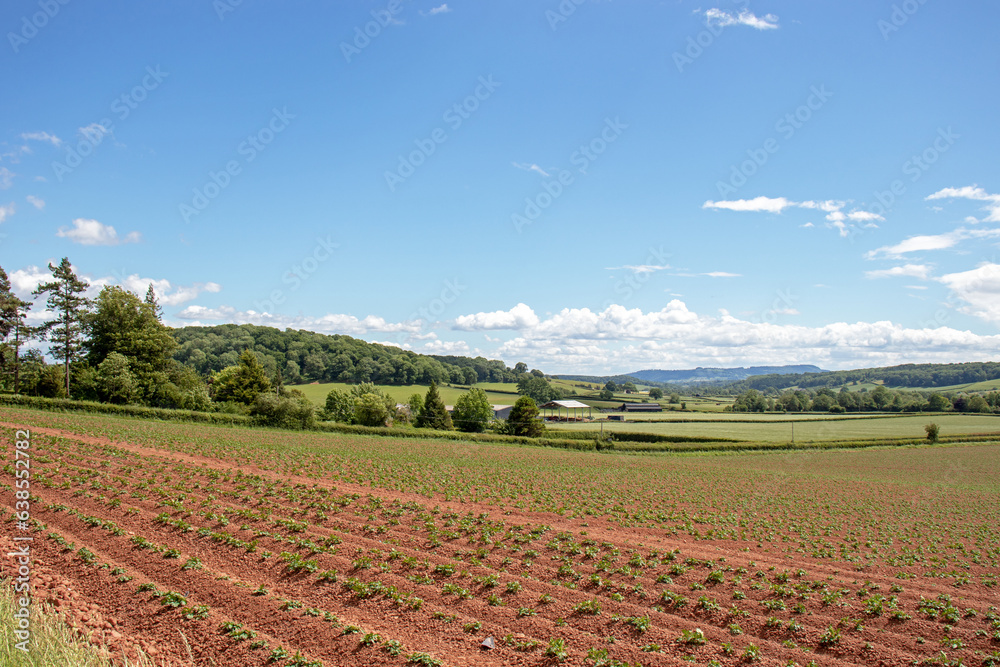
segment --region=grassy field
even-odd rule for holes
[[[831,420],[808,419],[804,421],[790,422],[787,415],[768,416],[731,415],[726,414],[714,421],[685,423],[681,422],[603,422],[604,433],[627,432],[655,433],[669,435],[741,439],[759,441],[787,442],[792,440],[792,430],[796,442],[856,439],[911,438],[925,437],[924,426],[931,422],[939,424],[941,435],[995,433],[1000,434],[1000,418],[987,415],[949,415],[945,414],[906,416],[891,416],[869,419],[843,417]],[[560,430],[583,430],[592,431],[602,426],[594,422],[584,423],[549,424],[548,428],[554,436]],[[752,419],[752,422],[735,422],[739,418]]]
[[[316,384],[298,385],[293,388],[300,390],[316,405],[324,405],[328,393],[333,389],[349,391],[353,385],[341,383],[328,383],[324,384]],[[407,385],[405,386],[383,386],[379,387],[399,402],[404,404],[414,392],[425,397],[430,385]],[[448,405],[453,405],[462,394],[467,393],[467,389],[445,385],[438,388],[443,401]],[[515,394],[505,394],[487,390],[487,398],[494,404],[513,405],[519,397]],[[516,390],[516,385],[495,383],[497,387],[506,387],[511,391]],[[485,389],[484,385],[475,386]]]

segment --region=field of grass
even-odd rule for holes
[[[800,442],[857,439],[921,438],[925,436],[924,426],[931,422],[939,424],[941,435],[997,433],[1000,438],[1000,417],[988,415],[952,415],[948,414],[892,416],[874,418],[840,417],[833,419],[804,418],[800,421],[791,421],[788,415],[742,415],[726,413],[711,421],[660,422],[603,422],[603,433],[630,432],[654,433],[667,435],[783,442],[791,441],[794,428],[794,441]],[[583,423],[554,423],[547,425],[554,436],[561,430],[583,430],[592,431],[600,427],[596,422]],[[706,415],[689,415],[693,420]],[[749,422],[737,422],[736,419],[753,420]]]
[[[328,393],[333,389],[349,391],[353,385],[341,383],[297,385],[293,388],[300,390],[316,405],[324,405]],[[410,396],[415,393],[425,396],[430,385],[407,385],[405,386],[384,386],[380,387],[400,403],[406,403]],[[442,385],[438,389],[443,401],[448,405],[454,405],[458,398],[467,392],[467,388]],[[513,405],[519,397],[515,394],[501,393],[487,389],[487,396],[491,403],[503,405]],[[486,385],[498,387],[505,387],[510,391],[516,391],[516,384],[487,383],[483,385],[476,384],[476,387],[485,389]]]
[[[935,388],[932,391],[943,392],[958,392],[962,391],[973,392],[987,392],[1000,390],[1000,378],[972,383],[954,385]]]

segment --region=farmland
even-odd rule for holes
[[[751,454],[664,456],[579,452],[498,444],[243,429],[6,409],[2,416],[7,488],[12,481],[14,428],[31,428],[35,597],[55,605],[76,626],[116,655],[145,651],[163,664],[276,665],[607,665],[808,665],[1000,664],[1000,595],[996,589],[1000,556],[1000,443]],[[496,640],[492,651],[479,646],[488,635]],[[9,530],[2,546],[13,547]]]
[[[628,432],[651,433],[690,437],[727,438],[768,442],[786,442],[792,440],[793,426],[795,442],[808,442],[857,439],[919,438],[924,437],[924,426],[932,421],[940,425],[942,435],[997,434],[1000,439],[1000,418],[992,415],[916,415],[850,416],[832,418],[828,415],[752,415],[736,413],[723,413],[706,418],[705,414],[668,412],[650,415],[627,415],[625,422],[605,422],[602,429],[605,435]],[[550,424],[550,428],[556,436],[560,430],[580,430],[593,431],[598,427],[594,422]]]
[[[325,404],[327,394],[332,390],[350,391],[353,385],[342,383],[297,385],[295,388],[301,391],[316,405],[320,406]],[[518,397],[515,384],[491,383],[486,391],[487,397],[492,403],[511,405],[516,401]],[[406,403],[410,396],[417,393],[422,397],[426,395],[430,385],[383,385],[378,388],[387,393],[399,403]],[[453,406],[460,396],[467,393],[467,389],[446,385],[437,387],[444,402]],[[478,387],[485,388],[483,384],[477,384]],[[500,391],[495,390],[500,387]]]

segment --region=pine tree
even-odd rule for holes
[[[151,307],[153,313],[157,321],[162,321],[162,309],[158,303],[153,285],[154,284],[150,283],[145,296],[144,302]]]
[[[0,338],[3,348],[0,352],[0,365],[6,372],[7,360],[7,350],[13,349],[14,392],[19,394],[20,380],[20,349],[23,344],[35,336],[35,329],[27,325],[26,320],[27,312],[31,309],[32,303],[18,298],[12,291],[8,275],[0,266]],[[12,334],[14,339],[10,340]]]
[[[538,418],[539,411],[535,402],[530,396],[523,396],[516,401],[508,417],[509,432],[514,436],[538,437],[545,431],[545,424]]]
[[[438,392],[436,384],[432,382],[424,400],[424,404],[422,409],[418,416],[416,426],[423,428],[430,428],[440,430],[452,430],[453,428],[451,417],[447,411],[445,405]]]
[[[86,324],[91,301],[81,295],[86,291],[88,284],[77,277],[68,259],[64,257],[58,266],[48,265],[53,277],[52,281],[39,285],[32,294],[36,296],[48,293],[47,306],[55,315],[55,319],[44,322],[40,328],[41,339],[50,341],[50,352],[53,357],[64,362],[65,372],[65,389],[68,397],[70,390],[70,365],[80,354],[86,335]]]

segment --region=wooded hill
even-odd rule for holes
[[[173,359],[206,375],[237,364],[242,350],[249,349],[255,352],[269,377],[275,377],[279,371],[285,384],[338,382],[398,385],[441,383],[472,384],[476,382],[517,382],[516,373],[501,361],[482,358],[450,357],[432,357],[390,346],[367,342],[344,335],[328,335],[302,330],[281,330],[265,326],[225,324],[211,327],[186,327],[170,331],[178,343]]]
[[[797,374],[771,374],[752,377],[719,388],[728,392],[737,393],[750,389],[778,391],[794,387],[803,389],[824,387],[835,388],[854,383],[877,383],[889,387],[922,388],[931,389],[991,380],[1000,378],[1000,362],[971,362],[952,364],[908,364],[890,367]]]

